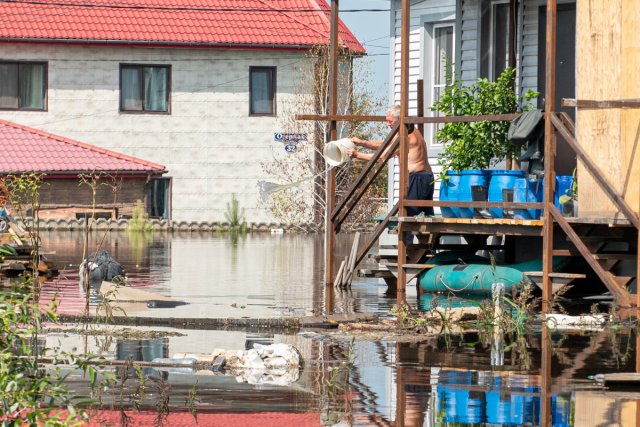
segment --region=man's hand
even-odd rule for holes
[[[355,145],[360,146],[365,146],[365,145],[367,141],[359,138],[357,137],[352,137],[351,140]]]
[[[359,152],[355,149],[349,149],[348,148],[347,153],[350,158],[358,158],[358,154]]]

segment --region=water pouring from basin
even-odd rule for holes
[[[265,181],[258,181],[259,194],[262,201],[267,201],[272,194],[286,189],[294,187],[313,179],[325,173],[331,168],[342,164],[349,160],[349,156],[346,151],[351,148],[355,148],[355,145],[350,138],[343,138],[338,140],[328,142],[323,149],[323,156],[328,166],[325,170],[291,183],[285,184],[281,184]]]
[[[335,141],[331,141],[326,144],[323,150],[323,156],[327,164],[331,166],[337,166],[349,160],[349,156],[347,150],[355,148],[355,144],[351,140],[350,138],[343,138]]]

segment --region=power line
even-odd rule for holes
[[[290,13],[330,13],[330,9],[297,9],[293,8],[287,9],[246,7],[180,7],[158,6],[143,6],[122,4],[110,4],[106,3],[102,4],[80,3],[53,2],[33,0],[0,0],[0,3],[32,5],[53,6],[98,9],[110,9],[143,10],[168,11],[174,12],[179,11],[210,12],[248,12],[252,13],[263,12]],[[351,9],[339,10],[340,13],[379,12],[390,12],[390,9],[370,8],[361,8],[357,9]]]

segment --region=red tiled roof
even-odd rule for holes
[[[176,413],[169,413],[162,424],[174,427],[197,427],[204,426],[227,427],[247,426],[256,427],[284,427],[288,426],[303,427],[319,427],[323,425],[320,420],[321,416],[319,413],[309,413],[305,414],[293,413],[277,413],[273,412],[236,414],[217,414],[197,413],[197,420],[190,412],[180,412]],[[91,427],[97,427],[121,425],[121,411],[99,410],[89,412],[90,418],[84,426]],[[156,425],[157,413],[127,410],[126,413],[129,427],[143,427]]]
[[[166,172],[164,166],[69,139],[0,119],[0,148],[3,152],[0,156],[0,174],[29,172],[62,173],[101,171],[116,173],[131,173],[158,174]]]
[[[330,31],[330,8],[325,0],[13,0],[0,2],[0,40],[39,41],[58,41],[84,43],[139,43],[143,44],[223,47],[307,48],[315,45],[328,44]],[[340,21],[339,32],[340,43],[354,52],[365,52],[363,47],[345,25]]]

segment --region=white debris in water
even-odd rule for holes
[[[253,349],[236,351],[230,350],[216,349],[210,354],[175,354],[173,358],[195,358],[200,362],[211,363],[221,356],[224,358],[223,373],[236,376],[237,381],[252,384],[265,384],[288,385],[298,380],[301,363],[301,358],[299,352],[293,346],[281,343],[268,345],[263,345],[256,343]]]
[[[588,330],[601,330],[609,320],[609,315],[605,314],[598,314],[573,316],[561,314],[547,314],[545,319],[547,326],[561,330],[573,329]]]

